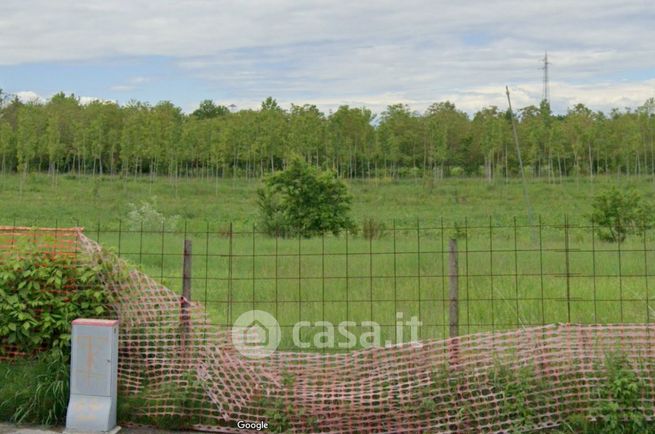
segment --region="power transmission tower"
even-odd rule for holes
[[[543,65],[542,70],[544,71],[543,80],[543,100],[550,104],[550,100],[549,77],[549,67],[550,63],[548,60],[548,54],[546,50],[543,60]]]

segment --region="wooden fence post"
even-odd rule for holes
[[[182,294],[185,299],[189,301],[191,300],[191,287],[192,265],[192,241],[185,239],[184,242],[184,251],[183,274],[183,292]]]
[[[185,239],[184,242],[183,267],[183,286],[181,302],[181,337],[182,355],[185,361],[190,359],[190,355],[189,346],[191,330],[190,313],[191,290],[192,268],[192,241]]]

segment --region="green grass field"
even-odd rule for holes
[[[375,321],[382,325],[382,342],[397,340],[396,312],[402,312],[405,320],[416,314],[422,322],[420,338],[443,337],[448,334],[448,242],[455,224],[468,236],[459,239],[460,327],[462,333],[506,329],[552,322],[643,322],[655,315],[648,302],[655,297],[655,234],[631,238],[621,245],[601,242],[593,236],[587,220],[593,195],[613,185],[636,188],[651,202],[655,196],[655,185],[650,178],[624,178],[568,179],[560,185],[534,179],[528,186],[532,220],[528,215],[520,181],[488,183],[475,179],[453,179],[435,183],[359,181],[349,185],[354,196],[353,215],[358,222],[370,216],[386,224],[384,236],[370,241],[358,235],[309,239],[274,239],[257,232],[256,181],[181,179],[176,187],[167,178],[131,180],[58,177],[56,186],[46,175],[31,175],[21,186],[19,176],[0,177],[0,224],[47,226],[84,225],[88,236],[111,248],[175,291],[180,291],[183,231],[193,242],[193,299],[203,301],[212,321],[229,325],[242,312],[256,308],[273,313],[284,328],[283,346],[291,348],[291,328],[298,321]],[[165,217],[179,216],[174,227],[145,223],[145,232],[129,217],[130,203],[137,204],[150,200]],[[321,328],[312,326],[303,330],[305,341]],[[563,227],[565,215],[569,222],[568,241]],[[354,333],[368,328],[352,327]],[[229,235],[230,221],[235,231]]]
[[[117,228],[119,219],[126,220],[130,203],[137,204],[155,199],[161,212],[167,216],[178,215],[192,227],[203,229],[208,221],[215,228],[233,221],[236,228],[250,230],[257,219],[255,192],[260,183],[254,180],[179,179],[177,186],[167,178],[158,178],[154,183],[148,178],[123,180],[109,177],[97,178],[60,175],[54,184],[45,174],[31,174],[24,180],[21,192],[19,175],[0,175],[0,214],[4,223],[12,222],[69,225],[79,223],[91,229],[99,223],[102,228]],[[491,184],[479,179],[448,179],[443,181],[427,182],[377,180],[352,182],[349,187],[354,196],[353,215],[358,221],[367,216],[372,216],[391,224],[394,218],[399,225],[415,225],[417,219],[426,224],[462,222],[466,217],[471,224],[488,224],[490,216],[495,223],[511,224],[514,217],[524,223],[527,219],[527,209],[519,180],[498,180]],[[560,184],[549,184],[543,180],[529,181],[528,190],[533,216],[541,216],[546,223],[561,224],[565,215],[573,222],[586,222],[585,216],[591,209],[590,197],[612,185],[636,188],[649,199],[655,200],[655,183],[652,178],[596,177],[592,183],[588,178],[567,178]]]

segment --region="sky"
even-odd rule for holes
[[[217,0],[4,0],[0,1],[0,88],[23,99],[46,99],[60,91],[76,94],[84,101],[100,99],[126,103],[132,99],[154,103],[168,99],[190,113],[204,98],[240,109],[258,107],[267,96],[273,96],[285,108],[292,104],[314,104],[326,112],[344,104],[367,107],[380,114],[388,104],[403,103],[422,113],[433,102],[449,100],[470,114],[489,104],[506,109],[505,85],[509,86],[515,108],[539,103],[543,94],[543,56],[548,50],[551,105],[560,114],[575,103],[583,103],[596,111],[639,106],[655,94],[655,4],[650,0],[557,0],[553,1],[501,0],[403,0],[329,0],[226,1]]]

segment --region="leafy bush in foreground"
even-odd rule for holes
[[[20,359],[0,363],[0,420],[8,420],[15,423],[33,423],[49,425],[62,423],[65,418],[69,394],[70,339],[72,320],[82,317],[105,317],[109,312],[110,298],[100,277],[121,278],[112,271],[112,263],[100,261],[94,264],[79,261],[75,256],[50,252],[28,242],[10,251],[3,251],[0,257],[0,355],[9,349],[30,355],[38,354],[33,359]]]
[[[28,246],[9,252],[5,252],[0,259],[0,354],[10,346],[23,353],[31,353],[40,349],[58,348],[69,351],[71,323],[74,319],[82,317],[101,317],[107,314],[108,296],[99,277],[102,270],[102,265],[88,265],[78,263],[74,256],[57,254]]]

